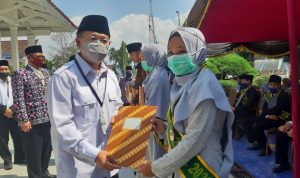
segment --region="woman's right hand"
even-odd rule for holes
[[[153,118],[155,119],[151,119],[150,121],[152,124],[152,131],[153,131],[158,134],[163,134],[165,131],[165,125],[163,121],[157,118]]]

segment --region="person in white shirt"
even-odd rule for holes
[[[9,75],[10,71],[8,61],[4,60],[0,60],[0,155],[4,162],[4,169],[8,170],[12,168],[12,156],[8,146],[9,136],[10,132],[13,142],[14,146],[14,164],[25,164],[26,162],[21,138],[21,134],[19,130],[17,121],[14,119],[13,102],[11,79]]]
[[[54,73],[47,89],[47,96],[49,113],[51,124],[51,135],[56,164],[57,177],[62,178],[103,178],[118,177],[117,170],[109,172],[118,168],[113,159],[105,149],[107,140],[111,129],[110,121],[113,116],[117,114],[119,107],[123,105],[118,81],[113,71],[106,67],[103,61],[108,52],[108,47],[110,43],[110,34],[108,24],[106,17],[98,15],[90,15],[83,18],[78,28],[76,40],[77,47],[81,50],[73,60],[63,66]]]

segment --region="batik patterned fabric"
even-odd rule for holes
[[[114,123],[107,145],[106,150],[110,152],[116,160],[118,165],[124,167],[128,167],[136,169],[145,159],[145,156],[149,140],[150,133],[152,128],[152,124],[150,123],[150,119],[154,117],[156,113],[157,107],[155,106],[125,106],[120,109],[116,118],[116,123]],[[137,118],[141,119],[140,129],[128,129],[124,128],[124,124],[126,119],[135,119]]]
[[[26,67],[14,72],[12,78],[13,93],[14,101],[14,109],[16,110],[19,123],[26,120],[30,121],[32,125],[49,122],[47,107],[47,102],[45,98],[45,89],[47,85],[50,78],[50,74],[48,70],[43,68],[39,69],[42,74],[43,74],[43,78],[38,76],[34,70],[28,65]]]

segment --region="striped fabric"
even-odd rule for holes
[[[149,138],[152,126],[150,119],[154,117],[156,113],[157,107],[155,106],[123,106],[119,111],[116,117],[116,121],[113,126],[107,145],[106,150],[110,152],[115,159],[117,160],[117,164],[122,167],[129,167],[135,169],[138,167],[141,162],[145,160],[145,156],[147,147],[148,146]],[[125,120],[131,118],[139,118],[142,120],[140,129],[138,130],[124,129],[123,127]]]

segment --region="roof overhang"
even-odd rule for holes
[[[48,35],[52,32],[74,32],[77,27],[71,22],[69,18],[64,15],[50,0],[0,0],[1,7],[0,12],[0,25],[1,37],[10,37],[10,27],[18,27],[18,36],[35,35]]]

